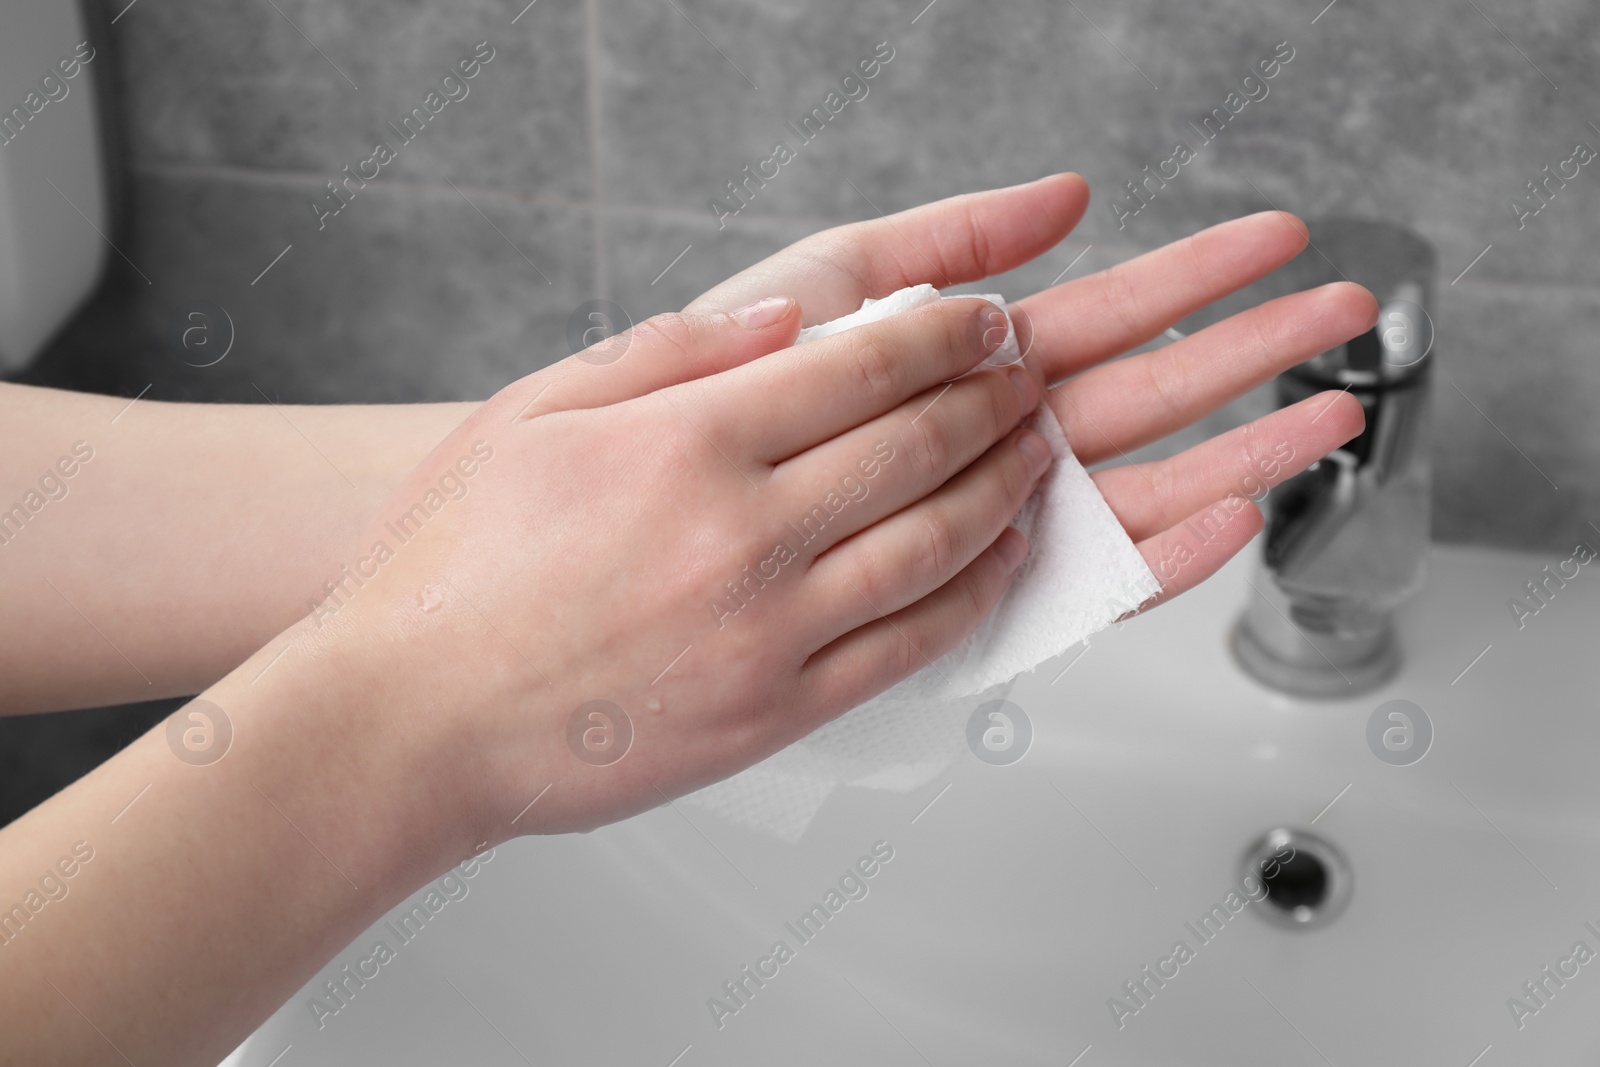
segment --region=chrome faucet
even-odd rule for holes
[[[1391,224],[1337,218],[1308,223],[1312,243],[1302,255],[1325,280],[1344,278],[1365,284],[1381,302],[1378,322],[1368,332],[1283,374],[1276,381],[1277,404],[1283,407],[1330,388],[1348,391],[1362,403],[1368,422],[1363,434],[1268,493],[1260,575],[1250,583],[1256,590],[1232,634],[1233,651],[1246,672],[1270,687],[1301,696],[1349,698],[1380,686],[1399,669],[1400,650],[1392,620],[1395,610],[1419,589],[1425,576],[1430,516],[1427,428],[1433,364],[1431,306],[1436,257],[1431,246],[1418,235]]]

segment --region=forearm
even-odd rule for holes
[[[7,602],[0,628],[0,713],[49,710],[191,694],[212,683],[309,609],[352,556],[362,526],[408,471],[477,405],[310,406],[172,404],[0,385],[0,584]]]
[[[286,643],[279,639],[202,696],[223,709],[233,731],[224,756],[220,732],[170,745],[166,723],[158,726],[112,760],[0,833],[0,1018],[6,1019],[0,1064],[111,1063],[214,1064],[310,977],[325,960],[419,885],[467,857],[478,843],[461,789],[437,779],[451,744],[426,716],[410,716],[398,730],[382,713],[387,697],[373,674],[339,653],[301,643],[260,675]],[[174,716],[183,728],[200,727],[183,709]]]

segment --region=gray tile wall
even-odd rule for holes
[[[110,288],[45,361],[99,387],[173,398],[374,401],[479,397],[567,352],[565,319],[582,300],[611,297],[637,317],[677,307],[718,280],[815,228],[1067,168],[1085,173],[1098,195],[1077,235],[1003,282],[1008,295],[1043,286],[1090,244],[1074,274],[1101,267],[1212,222],[1275,205],[1303,214],[1356,213],[1398,220],[1428,235],[1440,251],[1437,533],[1442,540],[1563,549],[1600,513],[1600,256],[1600,167],[1583,166],[1522,229],[1509,201],[1583,143],[1600,147],[1599,9],[1588,0],[1395,2],[1100,0],[866,0],[535,0],[259,0],[218,6],[194,0],[107,0],[120,123],[131,166],[123,249],[145,278],[117,259]],[[852,103],[722,230],[706,204],[743,165],[769,156],[776,141],[883,40],[895,50],[863,100]],[[462,99],[450,103],[320,231],[312,204],[345,164],[355,165],[483,39],[496,50]],[[1111,206],[1125,182],[1159,159],[1284,40],[1295,56],[1144,210],[1120,227]],[[224,305],[236,322],[237,348],[213,368],[187,369],[171,353],[174,315],[196,298]],[[1264,408],[1259,392],[1208,423],[1215,428]]]

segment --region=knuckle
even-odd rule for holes
[[[910,423],[901,433],[901,438],[907,452],[911,467],[922,478],[942,482],[952,454],[949,432],[944,423],[931,415]]]
[[[670,355],[683,359],[694,359],[696,347],[695,329],[689,317],[681,313],[672,312],[657,315],[645,320],[634,327],[635,342],[662,349]]]
[[[1242,470],[1246,472],[1273,470],[1276,474],[1275,466],[1268,461],[1275,458],[1272,454],[1274,446],[1270,443],[1270,439],[1253,426],[1247,426],[1248,433],[1244,435],[1245,440],[1242,450]],[[1273,476],[1263,473],[1264,478]]]
[[[986,409],[989,422],[990,442],[996,440],[1014,425],[1020,415],[1016,391],[1008,380],[1006,372],[996,371],[986,374]]]
[[[1260,355],[1270,357],[1282,350],[1281,339],[1272,316],[1265,307],[1259,307],[1252,310],[1248,317],[1250,334],[1249,339],[1250,343]]]
[[[1027,463],[1019,450],[1013,448],[1002,466],[1000,477],[1001,492],[1007,514],[1015,514],[1023,505],[1033,490],[1035,480]]]
[[[1117,319],[1125,333],[1132,335],[1139,334],[1140,297],[1135,287],[1131,269],[1124,263],[1119,263],[1105,270],[1103,277],[1102,295],[1106,307]]]
[[[954,572],[956,560],[960,558],[962,540],[958,524],[944,507],[937,505],[930,505],[923,509],[921,528],[923,550],[915,562],[919,570],[924,570],[933,581],[940,582],[946,579]]]
[[[1174,349],[1168,348],[1151,354],[1143,359],[1146,383],[1150,395],[1160,403],[1162,414],[1169,419],[1181,416],[1185,410],[1183,372],[1181,364],[1170,354]]]
[[[909,677],[925,664],[925,656],[919,644],[920,633],[915,629],[910,629],[903,633],[898,629],[892,632],[892,661],[894,673],[897,678]]]
[[[996,567],[974,567],[965,572],[958,584],[962,617],[957,638],[963,637],[973,629],[986,613],[988,605],[988,587]]]
[[[852,351],[851,367],[867,397],[875,404],[886,407],[898,400],[906,369],[904,363],[892,348],[877,337],[870,337]]]
[[[986,275],[994,273],[997,258],[992,255],[993,247],[990,240],[988,227],[982,224],[969,200],[961,204],[968,243],[968,256],[971,264],[979,269]]]
[[[887,601],[895,581],[891,568],[876,553],[863,553],[854,569],[855,573],[852,580],[857,592],[874,611],[879,611]]]
[[[1254,425],[1248,425],[1243,428],[1238,480],[1233,489],[1233,494],[1253,500],[1263,497],[1268,490],[1290,477],[1295,468],[1293,449],[1285,457],[1281,444],[1277,444]]]
[[[1191,234],[1179,243],[1186,267],[1199,285],[1204,287],[1215,274],[1206,254],[1209,244],[1201,240],[1201,234]]]
[[[1152,489],[1151,498],[1157,522],[1162,530],[1173,526],[1182,516],[1175,517],[1172,513],[1175,502],[1180,498],[1181,488],[1177,483],[1175,469],[1169,460],[1142,465],[1143,472],[1149,479]]]
[[[870,265],[872,252],[887,243],[873,228],[873,223],[864,221],[846,224],[808,236],[790,246],[785,252],[810,263],[817,275],[826,277],[841,274],[852,283],[852,292],[872,292],[875,286]]]

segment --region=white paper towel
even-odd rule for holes
[[[1048,440],[1056,460],[1012,524],[1029,539],[1030,554],[1002,601],[969,637],[941,659],[752,768],[688,796],[683,800],[787,841],[797,841],[835,787],[840,783],[906,793],[930,782],[964,750],[966,721],[977,706],[996,694],[1016,676],[1061,653],[1159,591],[1159,583],[1075,456],[1047,402],[1024,423]],[[944,298],[932,285],[920,285],[865,303],[856,313],[801,331],[800,343],[836,333]],[[1020,358],[1009,316],[1006,342],[984,364],[1004,365]],[[979,294],[1004,309],[999,295]]]

